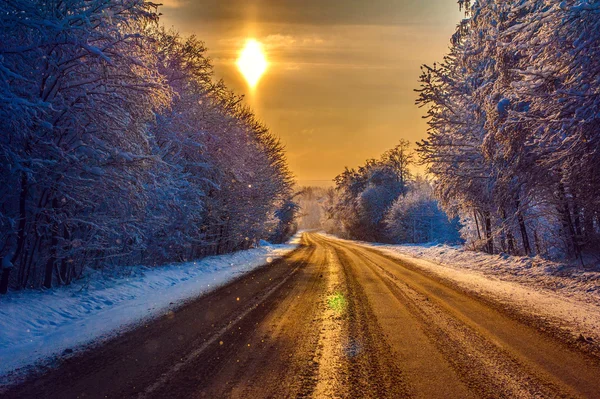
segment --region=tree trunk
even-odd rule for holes
[[[56,221],[51,221],[51,227],[50,231],[51,235],[50,250],[50,256],[46,263],[44,279],[44,288],[52,288],[53,273],[57,261],[58,231],[58,226]],[[52,201],[52,207],[56,210],[59,205],[58,201],[55,197]]]
[[[516,251],[515,252],[514,237],[511,228],[512,227],[508,224],[507,215],[506,217],[506,212],[503,208],[502,213],[504,228],[504,230],[506,234],[507,243],[508,247],[508,253],[514,255]]]
[[[501,213],[502,214],[503,222],[503,230],[506,236],[507,248],[509,254],[514,255],[515,255],[516,251],[515,252],[514,237],[511,228],[508,224],[507,216],[506,215],[506,211],[503,209]]]
[[[52,288],[53,272],[57,259],[57,250],[58,240],[57,235],[58,233],[54,225],[51,230],[52,238],[51,236],[50,252],[50,256],[46,263],[44,278],[44,287],[48,289]]]
[[[67,259],[63,256],[61,262],[59,273],[61,283],[68,285],[71,281],[71,276],[72,276],[70,264]],[[70,238],[70,233],[67,225],[63,225],[63,237],[66,243]]]
[[[521,235],[522,236],[523,248],[526,255],[530,255],[531,253],[531,247],[526,227],[523,216],[519,211],[518,213],[518,219]]]
[[[492,234],[491,219],[489,212],[485,212],[485,230],[487,245],[487,251],[490,255],[494,253],[494,246]]]
[[[8,286],[11,268],[3,268],[2,270],[2,274],[0,278],[0,294],[6,294],[8,291]]]
[[[594,216],[593,212],[586,207],[584,210],[584,219],[583,226],[585,235],[586,245],[590,245],[593,242],[595,234],[594,227]]]
[[[15,252],[13,253],[9,263],[13,265],[16,260],[19,256],[23,248],[26,237],[25,235],[26,221],[26,203],[28,192],[28,179],[27,174],[23,172],[21,176],[21,187],[19,197],[19,221],[17,233],[17,243]],[[8,291],[9,278],[12,267],[3,267],[2,271],[2,275],[0,278],[0,294],[6,294]]]
[[[473,214],[475,220],[477,231],[479,241],[480,240],[482,239],[478,220],[477,213],[478,212],[474,211]]]
[[[566,194],[566,192],[563,184],[559,182],[559,193],[562,204],[560,208],[560,213],[562,214],[562,218],[565,237],[567,241],[567,250],[571,256],[578,257],[580,256],[580,250],[577,243],[575,231],[572,220],[570,208]]]
[[[515,203],[518,223],[523,245],[523,250],[527,256],[531,255],[531,246],[526,226],[522,212],[520,206],[520,200],[517,194],[517,198]]]

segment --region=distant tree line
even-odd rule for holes
[[[521,255],[564,256],[583,259],[582,254],[596,250],[600,243],[600,89],[600,2],[585,0],[552,1],[534,0],[511,2],[497,0],[459,1],[467,15],[452,38],[450,52],[441,63],[423,67],[418,103],[428,109],[429,136],[420,143],[419,152],[435,182],[435,192],[444,210],[453,216],[459,215],[465,227],[463,235],[474,248],[490,253],[502,252]]]
[[[402,140],[399,145],[383,154],[380,159],[371,159],[357,169],[347,169],[335,178],[335,189],[330,190],[323,201],[325,211],[323,225],[326,231],[348,238],[373,242],[403,243],[456,242],[460,241],[457,220],[450,221],[445,213],[439,208],[430,183],[422,178],[414,178],[409,168],[414,161],[408,141]]]
[[[249,248],[261,238],[283,241],[293,233],[296,208],[291,200],[293,179],[287,165],[282,145],[223,83],[213,81],[213,70],[202,41],[159,28],[157,6],[144,0],[79,0],[53,1],[23,0],[0,2],[0,254],[2,261],[1,294],[9,288],[46,287],[69,283],[87,267],[140,264],[155,265]]]
[[[328,188],[311,186],[304,186],[306,187],[301,187],[297,193],[296,201],[299,207],[299,211],[297,217],[298,228],[302,230],[307,230],[322,229],[325,213],[324,204],[328,194]]]

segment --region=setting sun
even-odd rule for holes
[[[267,69],[268,63],[262,49],[262,44],[254,39],[248,39],[237,61],[238,68],[247,81],[251,88],[255,88],[256,86]]]

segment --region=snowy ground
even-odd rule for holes
[[[504,255],[490,255],[483,253],[465,250],[459,247],[443,245],[437,245],[415,246],[411,245],[393,246],[383,245],[377,247],[386,251],[436,262],[445,266],[479,273],[486,276],[519,283],[526,286],[543,289],[588,303],[600,304],[600,269],[591,267],[584,269],[578,263],[568,264],[550,261],[537,257],[523,257]]]
[[[577,339],[580,335],[597,343],[600,342],[600,270],[599,266],[583,268],[577,264],[564,264],[535,257],[520,257],[504,255],[491,255],[466,250],[458,246],[436,245],[391,245],[367,243],[359,244],[377,249],[391,256],[404,260],[425,271],[454,282],[462,288],[500,303],[509,305],[526,314],[532,314],[559,328],[570,333]]]
[[[238,276],[284,255],[298,246],[300,239],[299,233],[289,243],[282,245],[264,245],[258,248],[225,255],[205,258],[199,261],[154,268],[140,266],[128,268],[128,275],[118,277],[89,273],[85,278],[74,283],[70,286],[51,290],[12,292],[0,299],[0,387],[19,378],[32,365],[42,366],[49,364],[59,355],[69,354],[105,340],[144,321],[164,314],[191,299],[225,284]]]

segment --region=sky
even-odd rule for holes
[[[462,16],[455,0],[165,0],[160,10],[164,24],[184,34],[194,34],[205,43],[215,68],[215,78],[224,80],[228,87],[246,96],[246,100],[258,116],[285,145],[290,167],[301,184],[326,185],[347,166],[356,167],[369,158],[375,158],[404,138],[413,143],[425,138],[427,125],[422,118],[424,111],[415,105],[421,65],[439,61],[447,51],[450,38]],[[248,38],[254,38],[263,44],[270,66],[255,90],[251,90],[236,66],[236,61]]]

